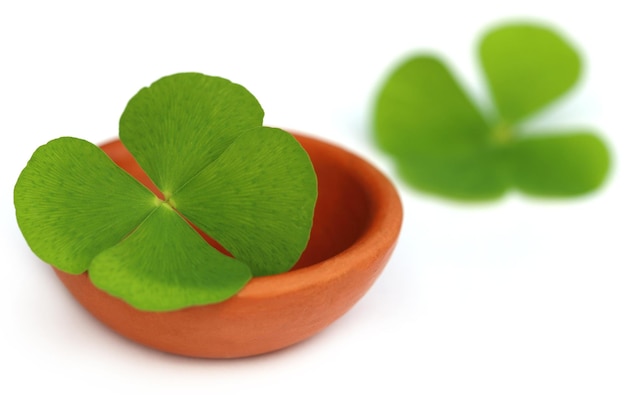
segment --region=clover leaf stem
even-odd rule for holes
[[[505,146],[511,144],[514,140],[516,135],[515,130],[512,124],[506,121],[500,121],[495,124],[491,131],[490,136],[490,140],[494,145],[501,146]]]
[[[161,201],[162,204],[165,204],[171,208],[175,210],[176,210],[176,206],[175,202],[173,198],[172,199],[173,195],[171,192],[167,191],[162,191],[161,193],[163,194],[163,198]]]

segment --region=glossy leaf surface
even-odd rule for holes
[[[244,286],[251,277],[250,270],[245,264],[224,255],[213,248],[170,207],[166,204],[160,204],[126,239],[96,256],[89,269],[89,276],[94,285],[113,295],[121,298],[138,309],[154,311],[166,311],[196,305],[220,302],[228,298]]]
[[[64,136],[38,148],[21,174],[15,186],[14,197],[18,224],[31,249],[43,260],[66,272],[77,274],[85,271],[94,257],[103,250],[116,244],[130,232],[154,209],[156,197],[147,189],[114,164],[102,150],[87,141]]]
[[[276,274],[290,269],[297,260],[307,243],[312,222],[317,189],[315,173],[308,157],[294,137],[278,129],[260,128],[241,134],[217,159],[188,182],[172,198],[172,202],[188,219],[214,238],[236,257],[249,265],[254,275]]]
[[[584,194],[597,188],[603,181],[610,165],[609,153],[604,143],[596,135],[575,131],[568,134],[550,135],[521,139],[512,150],[512,175],[515,185],[523,191],[530,194],[545,196],[567,196]]]
[[[375,136],[381,147],[390,153],[401,156],[445,153],[459,155],[471,153],[480,148],[488,136],[489,128],[483,117],[444,64],[433,56],[418,56],[408,60],[390,75],[381,91],[376,104],[375,115]]]
[[[398,157],[397,162],[399,174],[408,184],[422,191],[447,196],[454,199],[475,201],[496,199],[503,195],[510,186],[506,162],[501,153],[496,150],[477,152],[471,155],[452,157],[439,157],[417,156],[404,159]]]
[[[581,68],[581,60],[577,53],[565,39],[549,28],[532,24],[510,24],[495,29],[485,34],[480,47],[480,57],[492,96],[502,119],[508,122],[517,122],[531,115],[549,104],[572,88],[578,79]]]
[[[129,102],[120,119],[120,139],[157,186],[167,196],[173,193],[214,160],[227,148],[238,135],[250,129],[261,126],[264,113],[256,98],[244,88],[225,79],[194,73],[183,73],[164,77],[138,92]]]

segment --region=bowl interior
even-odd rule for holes
[[[318,140],[299,135],[294,135],[309,154],[318,178],[318,199],[316,203],[312,230],[309,242],[301,257],[292,270],[303,268],[325,260],[347,249],[363,234],[371,219],[369,204],[370,200],[362,180],[355,176],[350,164],[341,153],[338,148],[329,150],[328,146]],[[102,146],[103,150],[120,166],[158,195],[162,196],[156,187],[119,140],[115,140]],[[207,235],[200,232],[205,239],[223,252],[227,253],[221,246]]]

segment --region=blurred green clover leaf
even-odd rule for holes
[[[608,149],[600,138],[584,128],[579,129],[526,132],[521,123],[547,107],[571,89],[580,77],[581,59],[573,47],[549,27],[533,23],[503,24],[487,32],[480,42],[479,56],[495,109],[495,116],[488,119],[470,99],[441,60],[431,55],[421,55],[410,58],[395,69],[384,83],[376,101],[374,113],[374,134],[378,145],[394,158],[400,177],[418,190],[453,199],[475,201],[497,199],[512,187],[528,194],[546,197],[565,197],[585,194],[599,187],[606,177],[610,161]]]
[[[285,272],[294,265],[308,242],[317,192],[317,179],[308,155],[292,135],[282,130],[262,126],[264,112],[254,96],[244,88],[225,79],[194,73],[182,73],[165,77],[142,89],[130,100],[120,120],[120,139],[162,193],[160,198],[120,168],[97,146],[78,138],[62,137],[39,147],[19,176],[13,193],[18,224],[28,244],[35,254],[60,270],[74,274],[86,272],[95,286],[141,310],[164,311],[223,301],[237,293],[252,277]],[[208,243],[191,227],[190,222],[218,241],[233,257],[221,253]]]

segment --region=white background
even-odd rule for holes
[[[0,329],[1,393],[42,393],[57,389],[67,394],[186,393],[239,394],[247,393],[300,394],[386,393],[394,394],[626,394],[626,254],[624,245],[626,192],[624,118],[626,114],[626,66],[623,43],[626,31],[618,1],[415,1],[345,2],[337,1],[114,2],[7,1],[0,4],[0,128],[3,137],[0,206],[2,220],[0,292]],[[228,78],[252,90],[266,110],[266,124],[298,130],[334,141],[368,158],[392,178],[400,188],[406,213],[397,251],[374,287],[350,312],[318,336],[281,352],[239,361],[199,360],[163,354],[126,341],[101,325],[72,300],[48,267],[31,254],[16,225],[11,192],[18,175],[35,148],[53,138],[68,134],[98,143],[116,136],[118,120],[127,100],[140,88],[165,75],[184,71],[196,71]],[[445,56],[475,97],[485,97],[474,50],[477,36],[493,23],[521,16],[548,21],[561,28],[586,55],[585,77],[574,93],[544,116],[537,124],[594,126],[610,143],[614,160],[610,180],[598,193],[578,200],[541,201],[512,193],[495,204],[477,205],[451,203],[409,191],[395,178],[392,165],[371,143],[370,112],[372,99],[385,73],[406,54],[431,49]]]

